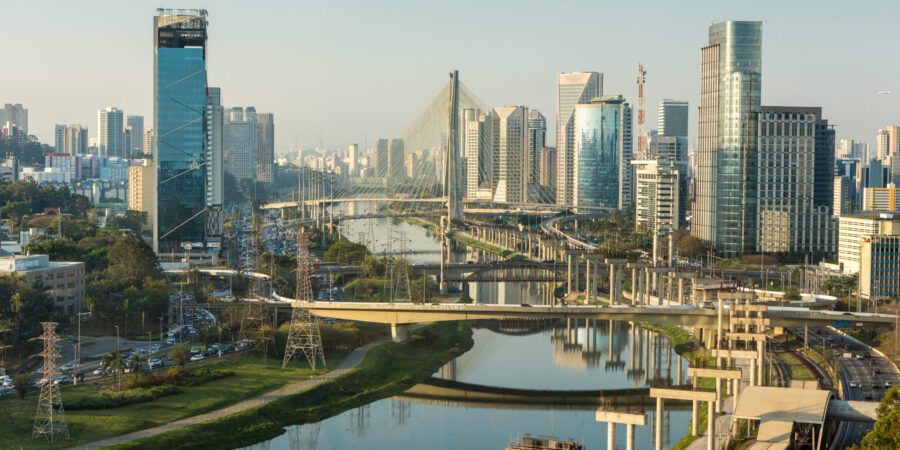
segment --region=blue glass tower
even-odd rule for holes
[[[574,111],[574,191],[573,202],[575,207],[591,207],[626,208],[632,204],[633,197],[631,116],[631,106],[620,96],[609,96],[596,99],[589,103],[576,105]]]
[[[202,247],[205,241],[206,207],[206,123],[207,85],[206,64],[207,10],[177,10],[159,9],[154,19],[154,130],[156,137],[153,148],[153,157],[157,169],[156,216],[154,223],[154,249],[159,253]]]

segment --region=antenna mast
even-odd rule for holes
[[[638,122],[637,147],[636,156],[640,159],[649,159],[649,155],[647,137],[645,130],[645,108],[644,87],[646,72],[643,65],[639,62],[638,69],[637,83],[638,87]]]

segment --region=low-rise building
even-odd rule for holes
[[[861,298],[883,301],[887,299],[900,297],[900,233],[895,229],[892,235],[876,235],[864,237],[861,248],[860,289]],[[900,225],[900,221],[893,223]]]
[[[865,188],[863,192],[863,209],[867,211],[885,212],[898,211],[898,193],[900,193],[900,188],[889,187],[883,188]]]
[[[84,294],[84,276],[85,270],[83,262],[64,262],[50,261],[48,255],[32,255],[20,256],[0,257],[0,275],[8,275],[12,274],[22,276],[25,282],[30,285],[37,284],[42,285],[56,306],[67,315],[71,315],[81,311]]]
[[[859,273],[861,269],[862,250],[865,239],[872,236],[883,236],[900,235],[900,219],[894,219],[893,214],[881,214],[869,216],[857,215],[839,217],[838,261],[843,267],[844,274],[852,274]]]

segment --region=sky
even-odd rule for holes
[[[221,87],[225,106],[252,106],[275,115],[276,149],[371,145],[379,137],[397,137],[445,85],[449,70],[459,69],[461,81],[489,106],[522,105],[538,109],[548,118],[548,142],[555,142],[556,73],[594,70],[604,74],[604,95],[622,94],[635,106],[637,102],[636,72],[639,61],[648,71],[645,88],[648,129],[655,129],[657,101],[665,97],[690,101],[691,146],[695,144],[701,47],[707,44],[708,24],[725,20],[763,20],[762,105],[823,106],[823,115],[837,129],[837,137],[873,143],[877,129],[900,122],[900,62],[896,29],[900,1],[686,1],[529,0],[235,1],[185,1],[169,4],[141,0],[115,1],[8,1],[0,18],[0,26],[7,38],[0,66],[0,103],[23,103],[29,110],[29,129],[43,142],[51,143],[54,123],[83,123],[96,137],[97,109],[115,105],[130,115],[144,115],[146,127],[152,124],[153,41],[151,21],[157,7],[209,9],[208,85]]]

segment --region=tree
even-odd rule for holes
[[[127,210],[122,216],[115,216],[108,220],[108,224],[116,227],[121,230],[125,229],[130,230],[135,234],[139,234],[146,223],[148,216],[147,212],[131,210]]]
[[[900,448],[900,393],[897,386],[893,386],[885,395],[877,409],[879,419],[875,423],[873,430],[866,434],[859,446],[850,447],[851,450],[868,449],[895,449]]]
[[[347,240],[341,240],[332,244],[323,254],[323,260],[331,262],[335,262],[341,265],[346,265],[361,264],[369,253],[365,245],[351,242]]]
[[[176,345],[172,350],[169,355],[170,359],[183,368],[189,359],[189,353],[187,347],[184,345]]]
[[[9,323],[9,327],[14,335],[14,344],[19,345],[27,339],[39,335],[39,323],[50,319],[53,314],[54,306],[51,300],[40,286],[28,286],[21,276],[13,275],[0,276],[0,324]]]
[[[796,288],[791,287],[786,289],[783,298],[786,301],[791,301],[800,300],[801,296],[799,292]]]
[[[20,399],[24,400],[29,387],[29,383],[28,374],[25,372],[20,372],[13,375],[12,379],[14,388],[15,388]]]
[[[108,270],[110,275],[139,284],[146,277],[156,278],[161,272],[155,255],[151,247],[145,242],[136,236],[132,235],[121,235],[109,250],[108,254],[109,264]]]
[[[129,358],[128,363],[131,369],[134,374],[134,378],[137,379],[142,371],[142,367],[143,359],[139,352],[134,352]]]

